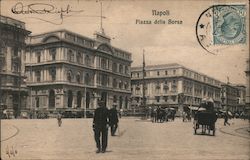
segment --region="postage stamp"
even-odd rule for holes
[[[244,43],[246,42],[246,9],[245,5],[218,5],[213,7],[213,43],[216,44],[221,44],[228,45]]]
[[[239,44],[247,44],[247,27],[246,29],[247,23],[247,10],[246,5],[213,5],[203,11],[200,15],[197,21],[196,26],[196,34],[198,42],[201,46],[204,49],[208,52],[213,54],[217,54],[221,51],[229,47],[232,47]]]

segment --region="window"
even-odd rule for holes
[[[125,66],[125,74],[128,74],[128,66]]]
[[[85,78],[85,84],[89,85],[90,78],[89,73],[86,73]]]
[[[37,63],[40,63],[41,61],[41,52],[37,52]]]
[[[158,72],[157,70],[157,76],[161,75],[160,74],[159,70]]]
[[[55,81],[56,79],[56,68],[51,68],[50,71],[52,81]]]
[[[123,73],[123,65],[120,64],[119,67],[119,72],[122,73]]]
[[[122,89],[123,85],[123,82],[121,80],[119,83],[119,89]]]
[[[117,96],[115,94],[113,98],[113,103],[117,103]]]
[[[115,72],[117,72],[117,63],[113,63],[112,67],[112,71]]]
[[[70,62],[74,62],[74,54],[72,50],[70,48],[68,51],[68,59]]]
[[[15,47],[13,52],[13,56],[16,57],[18,57],[18,49],[19,48]]]
[[[106,74],[102,74],[101,77],[101,82],[102,86],[107,86],[108,84],[108,76]]]
[[[168,100],[168,96],[165,96],[164,99],[166,103]]]
[[[119,72],[122,73],[123,73],[123,67],[120,63],[119,68]]]
[[[125,82],[124,87],[127,91],[128,88],[128,84],[129,83]]]
[[[156,89],[160,89],[160,82],[158,80],[156,83]]]
[[[173,70],[173,74],[175,75],[176,74],[176,70]]]
[[[79,71],[76,77],[77,83],[80,83],[81,81],[81,73],[80,75]]]
[[[39,97],[38,96],[35,98],[36,102],[36,108],[39,108]]]
[[[16,86],[20,85],[18,84],[19,80],[19,78],[15,77],[14,77],[13,85]]]
[[[114,77],[113,82],[113,87],[116,88],[117,86],[117,81]]]
[[[160,97],[158,96],[155,97],[156,101],[156,102],[160,102]]]
[[[138,95],[140,94],[140,86],[138,84],[136,87],[135,94]]]
[[[70,83],[72,80],[72,72],[70,71],[68,71],[67,75],[67,79]]]
[[[49,50],[49,52],[51,56],[52,61],[55,61],[56,59],[56,50],[57,49],[53,48]]]
[[[89,55],[86,55],[85,58],[85,64],[86,66],[90,66],[91,65],[91,61]]]
[[[168,71],[165,71],[165,75],[168,75]]]
[[[176,99],[176,96],[171,96],[173,102],[174,101],[175,103]]]
[[[12,71],[14,72],[18,72],[19,70],[19,63],[17,62],[12,62]]]
[[[101,67],[102,69],[106,69],[107,68],[106,59],[102,58],[101,59]]]
[[[37,82],[40,82],[41,78],[41,72],[40,71],[36,71],[36,78]]]
[[[77,55],[77,63],[80,63],[81,65],[82,61],[82,53],[78,52]]]

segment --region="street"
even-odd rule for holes
[[[123,117],[120,121],[118,130],[115,137],[111,137],[109,132],[108,148],[106,153],[95,154],[96,148],[92,128],[92,119],[62,119],[62,127],[57,127],[57,119],[39,119],[1,120],[1,153],[2,159],[6,160],[10,159],[17,160],[74,160],[78,159],[85,160],[93,159],[112,160],[122,159],[127,160],[148,160],[185,159],[210,160],[214,159],[229,160],[250,160],[250,146],[249,123],[247,120],[233,119],[229,120],[230,126],[223,126],[223,119],[218,119],[216,123],[216,131],[215,136],[203,135],[194,135],[193,126],[193,122],[182,122],[182,119],[178,118],[173,122],[159,123],[153,123],[148,120],[141,120],[138,118],[129,118]]]

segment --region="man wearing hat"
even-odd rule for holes
[[[116,105],[113,105],[113,108],[110,109],[110,120],[111,132],[111,136],[115,136],[115,133],[117,129],[119,120],[118,118],[118,114],[116,109]]]
[[[93,127],[96,144],[97,149],[96,153],[101,153],[99,152],[105,153],[106,151],[108,139],[108,135],[109,119],[109,111],[106,107],[105,102],[101,100],[98,100],[98,105],[99,107],[95,110],[94,114],[93,123]],[[101,141],[100,139],[101,137]]]

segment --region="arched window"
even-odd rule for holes
[[[85,60],[85,65],[87,66],[91,66],[91,60],[88,54],[87,56],[86,54],[85,58],[84,62]]]
[[[77,55],[77,63],[80,63],[81,65],[82,61],[82,53],[78,52]]]
[[[70,71],[68,71],[67,75],[67,79],[70,83],[72,80],[72,72]]]
[[[55,108],[55,94],[54,90],[50,90],[49,95],[49,108]]]
[[[81,75],[79,71],[76,76],[77,83],[81,83]]]

